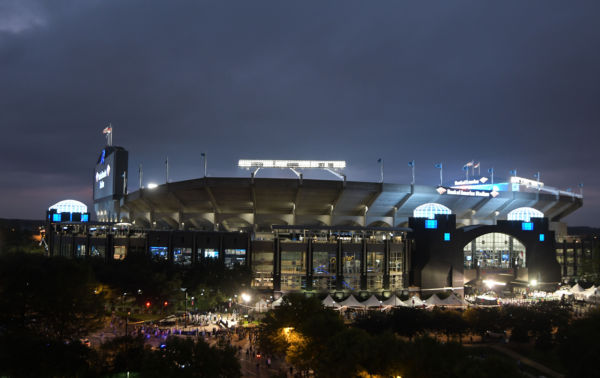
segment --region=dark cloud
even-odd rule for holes
[[[474,1],[412,3],[386,2],[251,2],[65,1],[0,1],[0,123],[3,133],[0,163],[3,167],[0,207],[3,217],[39,218],[47,205],[64,197],[76,197],[90,204],[91,170],[104,141],[99,131],[109,122],[114,122],[114,143],[128,148],[132,172],[142,162],[147,180],[162,180],[164,156],[169,155],[173,180],[199,176],[201,150],[209,153],[211,175],[225,176],[246,174],[235,167],[238,157],[347,159],[349,179],[378,180],[377,157],[386,159],[386,179],[402,183],[410,180],[406,161],[416,159],[418,181],[435,184],[437,175],[432,163],[444,160],[448,177],[460,176],[462,163],[475,158],[503,173],[516,167],[526,177],[539,170],[548,185],[564,188],[586,181],[585,206],[567,219],[572,224],[600,225],[595,214],[600,207],[599,178],[595,163],[600,117],[599,30],[596,20],[600,4],[591,0],[567,4],[560,1],[528,2],[508,1],[492,4]]]

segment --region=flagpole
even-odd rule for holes
[[[383,159],[379,159],[381,164],[380,165],[380,177],[381,175],[380,182],[383,183],[384,181],[384,163]]]
[[[139,189],[142,189],[142,179],[143,177],[142,164],[139,164]]]
[[[440,163],[440,186],[443,186],[443,165],[444,164]]]
[[[166,183],[170,182],[169,181],[169,170],[168,155],[167,155],[165,163],[166,167]]]

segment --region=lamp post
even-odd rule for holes
[[[180,290],[185,293],[184,306],[184,328],[187,328],[187,288],[181,288]]]

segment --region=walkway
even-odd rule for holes
[[[512,358],[516,360],[520,360],[524,364],[529,366],[544,374],[549,377],[562,378],[566,376],[559,373],[545,366],[512,350],[501,344],[487,344],[487,346]]]

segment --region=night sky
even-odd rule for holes
[[[65,198],[79,199],[91,206],[93,168],[105,141],[101,130],[111,121],[114,128],[114,144],[129,149],[130,190],[137,190],[137,164],[144,165],[144,182],[165,182],[164,161],[169,156],[171,182],[202,176],[201,152],[207,152],[209,176],[244,176],[250,174],[237,168],[239,158],[320,159],[346,160],[348,180],[379,181],[378,157],[385,160],[385,182],[410,183],[409,160],[416,160],[416,183],[437,185],[439,175],[433,164],[442,161],[447,179],[464,177],[461,167],[470,160],[481,161],[482,172],[493,166],[498,178],[517,168],[519,176],[530,178],[539,170],[546,185],[579,192],[578,183],[584,182],[584,207],[565,219],[571,225],[600,226],[600,180],[598,164],[600,132],[600,1],[590,1],[378,1],[138,1],[130,0],[58,1],[0,0],[0,165],[0,218],[42,219],[48,206]],[[295,177],[288,171],[260,172],[259,177]],[[336,178],[307,172],[305,178]]]

